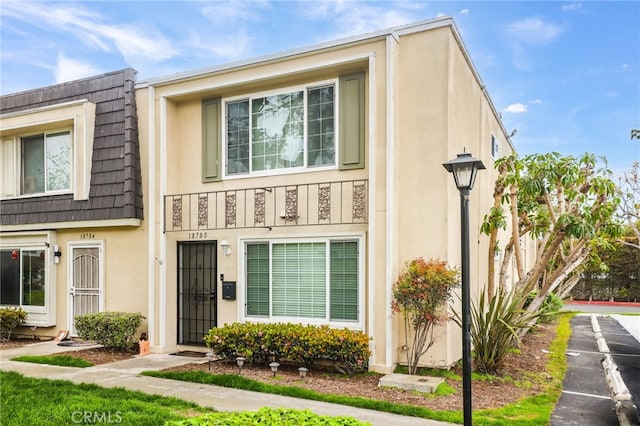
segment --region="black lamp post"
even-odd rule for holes
[[[476,159],[468,153],[458,154],[456,158],[443,164],[446,170],[453,174],[456,185],[460,193],[461,211],[461,230],[462,290],[462,341],[463,383],[463,408],[464,426],[472,426],[472,400],[471,355],[470,314],[470,295],[469,264],[470,260],[469,249],[469,196],[475,182],[477,171],[486,168],[481,160]]]

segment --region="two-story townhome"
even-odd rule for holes
[[[287,322],[321,324],[365,331],[371,338],[371,368],[385,372],[404,359],[402,319],[391,312],[392,285],[403,264],[416,256],[441,258],[460,266],[460,212],[458,191],[442,164],[465,151],[482,160],[487,168],[479,174],[471,199],[471,275],[473,296],[486,284],[486,238],[478,233],[482,217],[491,208],[495,158],[514,149],[451,18],[441,18],[249,60],[137,82],[136,86],[140,139],[147,148],[148,180],[145,187],[148,253],[133,243],[124,250],[132,255],[127,265],[146,263],[138,254],[147,253],[148,331],[153,351],[171,351],[199,344],[209,328],[235,322]],[[460,328],[453,324],[440,329],[437,343],[423,358],[424,365],[449,366],[461,358]]]
[[[28,314],[27,326],[36,327],[35,334],[52,337],[60,330],[68,330],[74,335],[73,318],[79,314],[106,310],[147,312],[147,232],[143,225],[142,181],[135,92],[135,70],[126,70],[0,97],[0,306],[22,307]]]

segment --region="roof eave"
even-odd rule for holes
[[[355,45],[385,38],[390,35],[405,35],[426,30],[450,26],[456,27],[451,17],[440,17],[437,18],[378,31],[325,42],[249,59],[173,74],[140,81],[136,84],[137,88],[152,86],[156,87],[168,84],[195,79],[208,75],[240,68],[278,61],[295,56],[299,56],[322,50],[328,50],[347,45]]]

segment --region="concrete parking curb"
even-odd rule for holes
[[[599,351],[605,355],[601,361],[607,384],[611,397],[615,405],[615,411],[621,426],[628,426],[639,425],[638,421],[639,417],[637,407],[632,403],[633,398],[619,371],[618,367],[610,354],[609,348],[601,332],[600,326],[596,315],[591,315],[592,328],[595,334],[597,344]]]

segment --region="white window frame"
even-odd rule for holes
[[[57,287],[56,285],[57,267],[54,261],[54,249],[56,246],[56,231],[43,231],[41,232],[24,232],[0,234],[0,249],[40,250],[44,250],[45,254],[45,287],[44,306],[24,305],[0,305],[2,307],[20,307],[28,314],[25,326],[49,327],[56,325],[56,299]],[[22,293],[22,282],[21,284],[21,295]]]
[[[44,131],[17,135],[14,142],[17,148],[17,161],[15,167],[17,171],[16,180],[17,187],[15,191],[19,196],[30,197],[70,193],[73,192],[73,175],[72,170],[68,170],[69,176],[69,187],[58,190],[47,190],[47,165],[46,161],[47,143],[47,136],[52,134],[69,133],[70,139],[70,147],[71,151],[69,161],[73,167],[73,154],[74,140],[73,127],[54,128]],[[24,167],[23,154],[23,139],[39,135],[43,135],[44,141],[43,140],[45,156],[44,173],[43,178],[45,182],[44,184],[45,188],[42,192],[23,193],[24,182],[23,167]]]
[[[240,238],[238,247],[242,247],[242,252],[238,259],[239,282],[238,291],[238,317],[240,322],[272,323],[281,322],[286,322],[316,325],[328,325],[335,328],[346,328],[354,330],[364,330],[365,302],[365,240],[363,234],[331,234],[326,236],[254,238]],[[270,290],[268,294],[272,295],[271,280],[272,275],[271,250],[272,244],[295,243],[312,243],[321,242],[326,243],[327,256],[326,305],[326,314],[325,319],[297,317],[271,317],[272,306],[269,300],[270,316],[247,316],[246,311],[247,274],[246,251],[247,244],[258,243],[268,243],[270,247],[270,259],[269,268]],[[330,241],[355,241],[358,245],[358,319],[354,321],[330,321],[330,255]]]
[[[491,136],[491,140],[490,153],[492,159],[498,159],[500,154],[500,144],[498,140],[494,134],[492,132]]]
[[[339,78],[334,78],[300,85],[281,87],[268,91],[254,92],[243,95],[229,97],[221,99],[222,129],[222,174],[225,179],[237,179],[266,176],[281,175],[329,170],[337,170],[339,166],[339,135],[340,131],[339,116]],[[304,163],[301,167],[282,168],[258,171],[250,171],[245,173],[227,174],[227,168],[228,155],[227,150],[227,129],[226,112],[228,103],[247,100],[250,108],[252,99],[294,92],[302,90],[304,98],[304,150],[303,154]],[[330,85],[334,85],[334,149],[335,153],[334,164],[330,165],[308,166],[308,128],[307,124],[308,116],[308,107],[307,98],[309,89],[318,88]],[[252,161],[251,120],[251,109],[249,109],[249,165],[251,169]]]
[[[2,168],[2,180],[0,184],[0,197],[6,199],[42,197],[54,194],[73,193],[74,200],[88,200],[90,183],[91,165],[91,159],[93,150],[95,115],[95,104],[85,99],[69,102],[33,109],[0,115],[0,133],[3,137],[0,141],[0,168]],[[41,134],[53,133],[68,130],[71,134],[71,157],[70,188],[65,190],[25,194],[21,193],[22,170],[21,147],[21,138]]]

